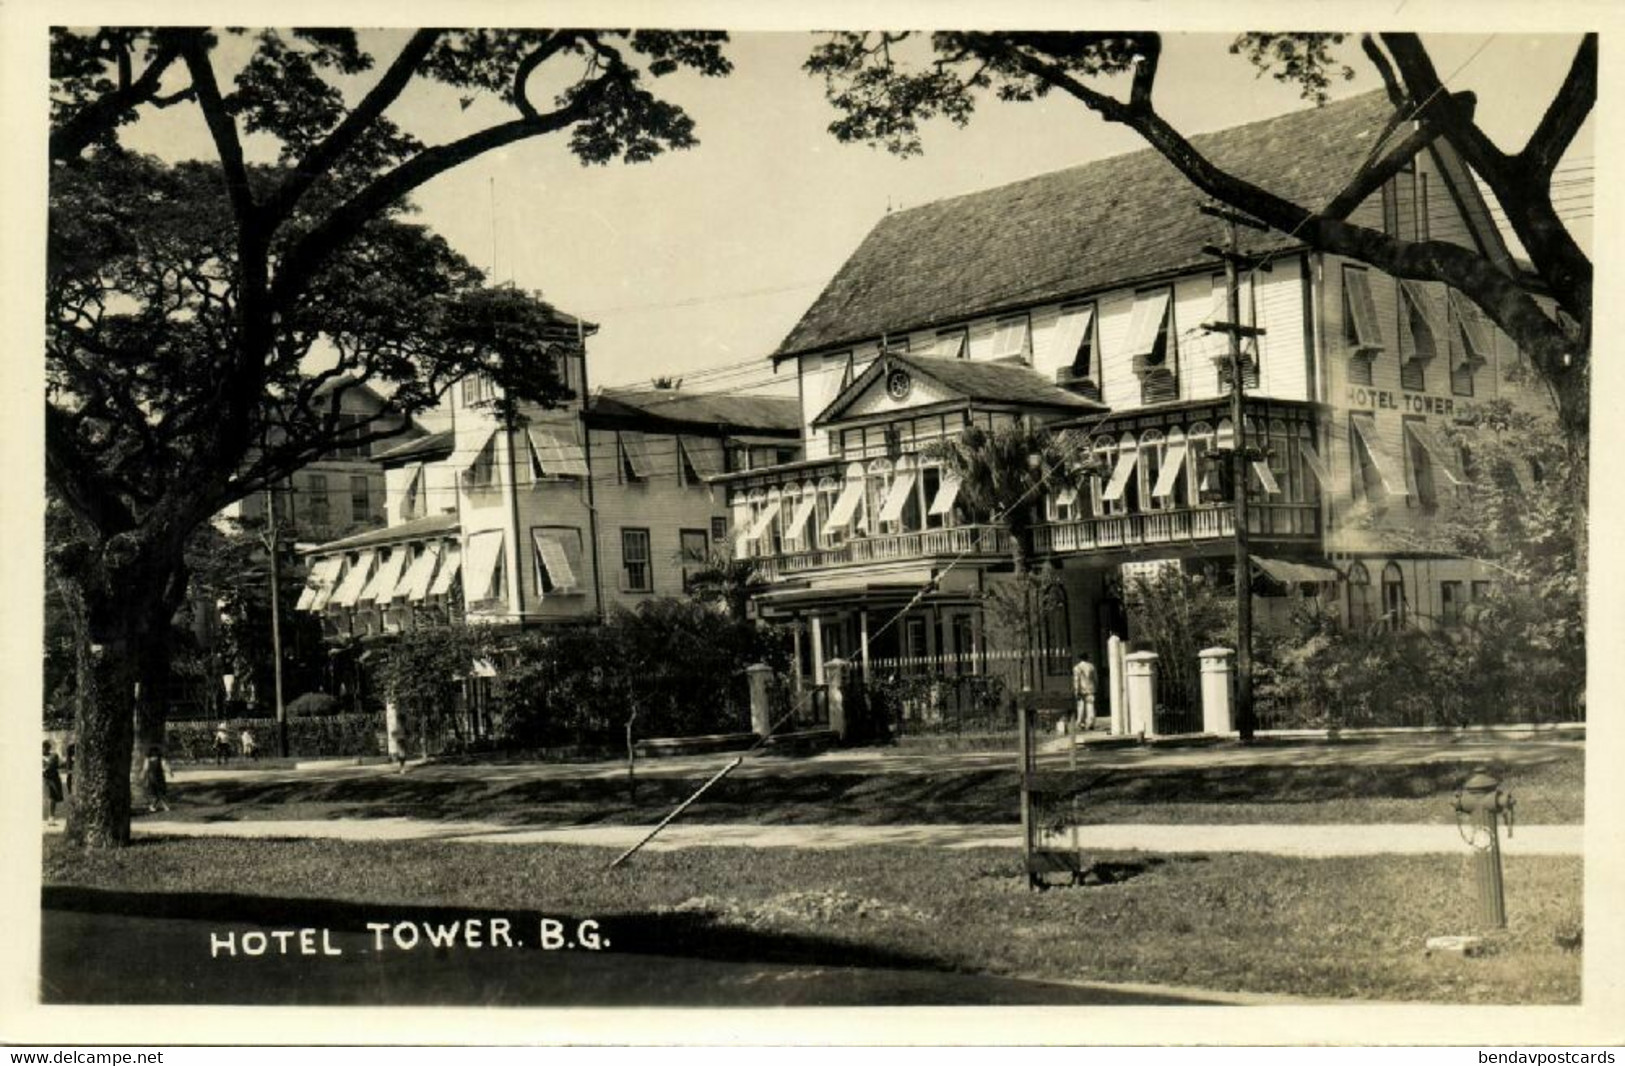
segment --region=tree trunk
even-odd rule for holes
[[[76,611],[81,611],[88,640],[87,684],[75,716],[76,757],[75,792],[65,835],[75,845],[99,848],[119,847],[129,843],[133,776],[147,747],[162,744],[164,720],[163,689],[169,673],[169,631],[178,586],[184,588],[183,568],[146,552],[110,568],[97,564],[84,573],[64,575]]]

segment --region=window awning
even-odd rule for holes
[[[719,476],[725,472],[723,444],[720,440],[690,435],[683,435],[678,438],[681,447],[695,473],[702,478],[709,478]]]
[[[494,462],[494,443],[496,431],[492,429],[485,434],[480,440],[479,446],[473,449],[469,453],[473,458],[466,464],[465,469],[472,469],[484,462],[489,463]],[[491,457],[487,458],[487,453],[492,453]]]
[[[1169,291],[1162,290],[1140,295],[1135,300],[1130,321],[1125,356],[1138,357],[1150,355],[1162,330],[1167,314],[1170,296]]]
[[[545,476],[583,478],[588,476],[587,462],[581,446],[574,440],[563,437],[554,428],[533,425],[528,428],[528,434],[536,461]]]
[[[1446,333],[1439,323],[1435,304],[1430,294],[1419,282],[1407,279],[1400,279],[1402,296],[1423,320],[1436,346]],[[1408,362],[1417,358],[1430,359],[1436,354],[1435,350],[1422,350],[1415,340],[1414,331],[1410,328],[1408,315],[1401,315],[1401,339],[1410,338],[1409,345],[1402,344],[1402,361]]]
[[[317,611],[324,607],[338,581],[343,564],[343,558],[339,556],[330,556],[319,560],[312,566],[305,585],[295,606],[296,611]]]
[[[577,579],[569,560],[567,549],[558,535],[544,530],[533,530],[533,541],[535,550],[541,561],[555,593],[574,592],[578,586]]]
[[[1487,326],[1480,315],[1477,308],[1455,289],[1448,289],[1448,298],[1454,310],[1464,344],[1461,350],[1463,357],[1452,365],[1461,367],[1472,361],[1483,362],[1488,360],[1492,349],[1492,340]]]
[[[1181,468],[1185,461],[1188,453],[1188,443],[1172,443],[1167,448],[1162,467],[1152,493],[1156,497],[1170,497],[1174,495]]]
[[[1323,489],[1330,489],[1330,472],[1323,459],[1310,441],[1301,438],[1298,443],[1300,454]]]
[[[496,667],[490,659],[481,657],[471,661],[471,676],[475,678],[494,678],[499,675]]]
[[[767,531],[773,520],[779,512],[780,504],[776,496],[764,503],[761,510],[756,515],[744,538],[747,543],[755,541],[762,537]]]
[[[393,597],[395,587],[399,580],[406,557],[406,550],[403,546],[392,550],[388,556],[381,561],[374,575],[366,585],[358,598],[358,602],[376,602],[380,605],[387,605]]]
[[[372,574],[376,553],[372,551],[364,551],[350,568],[329,602],[333,606],[353,607]]]
[[[420,464],[412,469],[407,484],[403,493],[401,506],[398,518],[402,519],[416,517],[418,503],[425,475],[424,466]]]
[[[620,446],[632,471],[633,475],[639,478],[649,478],[653,473],[653,464],[649,455],[644,433],[636,431],[621,431],[618,435]]]
[[[435,574],[432,586],[428,590],[430,595],[448,595],[460,571],[461,557],[460,547],[453,545],[447,545],[441,557],[439,569]]]
[[[1364,270],[1345,269],[1343,273],[1345,285],[1345,307],[1353,326],[1357,347],[1364,349],[1380,349],[1385,346],[1368,273]]]
[[[880,521],[896,522],[900,520],[908,501],[912,497],[917,476],[914,471],[905,471],[898,474],[893,481],[886,499],[881,508],[878,517]]]
[[[785,534],[785,538],[799,544],[805,540],[808,528],[809,520],[816,506],[817,494],[813,491],[807,491],[797,505]]]
[[[1355,434],[1369,461],[1378,474],[1387,492],[1396,496],[1403,497],[1407,495],[1407,490],[1402,476],[1392,458],[1383,447],[1377,435],[1374,422],[1370,415],[1354,415],[1351,419]]]
[[[412,602],[422,601],[428,592],[436,564],[442,552],[438,545],[431,544],[426,546],[422,553],[417,556],[406,570],[394,593],[395,598],[402,598]]]
[[[1250,464],[1258,477],[1263,490],[1267,494],[1280,494],[1280,488],[1273,474],[1266,461],[1256,460]]]
[[[1453,450],[1442,441],[1431,426],[1417,421],[1405,421],[1405,431],[1422,447],[1435,467],[1441,471],[1455,486],[1465,485],[1465,478],[1457,463],[1457,458]]]
[[[1341,575],[1335,568],[1267,558],[1254,555],[1249,557],[1255,566],[1277,581],[1286,584],[1337,582]]]
[[[938,336],[933,346],[927,354],[933,357],[942,358],[961,358],[964,354],[963,349],[967,340],[967,332],[962,330],[958,330]]]
[[[950,513],[953,508],[962,484],[961,480],[957,477],[950,474],[944,476],[935,498],[931,503],[928,509],[928,515],[944,515]]]
[[[1013,318],[996,323],[991,352],[989,358],[998,359],[1027,354],[1029,345],[1030,318],[1023,314],[1018,318]]]
[[[848,479],[841,494],[832,508],[823,528],[824,532],[831,533],[842,529],[851,522],[864,497],[864,481],[860,479]]]
[[[491,594],[497,569],[502,557],[504,545],[504,533],[500,530],[488,530],[468,536],[468,559],[465,575],[465,589],[470,602],[492,598]]]
[[[1088,336],[1094,313],[1093,305],[1064,310],[1052,333],[1051,348],[1051,360],[1059,365],[1071,366],[1082,342]]]
[[[1101,498],[1106,501],[1121,500],[1138,458],[1138,450],[1133,448],[1125,448],[1120,452],[1112,475],[1108,482]]]
[[[1057,507],[1070,506],[1075,503],[1079,495],[1078,491],[1075,487],[1064,486],[1057,489],[1053,494],[1053,499]]]

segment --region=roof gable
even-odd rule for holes
[[[1197,211],[1203,196],[1155,149],[1145,149],[888,215],[880,220],[781,344],[775,358],[831,348],[906,330],[929,328],[1193,269],[1211,269],[1211,259],[1200,250],[1215,237],[1212,220]],[[1322,206],[1342,189],[1377,144],[1393,111],[1384,93],[1379,91],[1190,139],[1219,166],[1305,205]],[[1249,236],[1249,249],[1263,252],[1297,246],[1289,236],[1272,231]]]
[[[939,358],[897,353],[890,353],[874,361],[815,418],[812,424],[820,426],[866,415],[911,410],[949,402],[978,402],[1081,411],[1105,411],[1104,405],[1055,386],[1024,365]],[[893,395],[890,379],[893,370],[903,370],[909,378],[906,395]]]

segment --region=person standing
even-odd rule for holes
[[[170,770],[162,755],[162,749],[156,745],[149,747],[143,767],[143,780],[149,799],[148,812],[165,811],[170,809],[167,800],[167,780]]]
[[[43,797],[46,805],[47,825],[53,826],[57,824],[56,811],[64,796],[61,774],[61,763],[50,740],[44,740],[43,745]]]
[[[1096,718],[1096,709],[1095,702],[1097,687],[1097,672],[1087,654],[1080,654],[1072,672],[1074,694],[1077,706],[1076,723],[1081,730],[1087,731],[1093,729]]]
[[[214,753],[216,765],[223,765],[227,763],[231,754],[231,749],[229,735],[227,729],[227,723],[221,722],[217,727],[213,740]]]
[[[240,742],[242,754],[245,759],[258,760],[257,742],[252,728],[245,726],[240,736]]]

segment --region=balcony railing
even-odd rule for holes
[[[956,527],[855,538],[839,546],[760,557],[754,560],[759,569],[770,579],[839,567],[889,562],[972,556],[1008,557],[1010,544],[1008,535],[1000,528],[984,525]]]
[[[1235,533],[1234,515],[1231,507],[1223,506],[1097,517],[1040,525],[1035,531],[1035,550],[1041,554],[1104,550],[1151,545],[1187,543],[1229,537]],[[1313,538],[1319,534],[1318,509],[1314,503],[1257,503],[1249,504],[1249,533],[1272,538]]]

